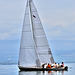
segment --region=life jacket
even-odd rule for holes
[[[50,63],[48,66],[47,64],[47,68],[51,68],[51,67]]]

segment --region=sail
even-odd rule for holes
[[[36,61],[37,57],[36,59],[36,54],[34,46],[34,42],[33,38],[32,34],[33,36],[32,31],[30,20],[29,11],[29,6],[27,1],[26,9],[25,13],[23,26],[22,31],[21,41],[20,46],[19,59],[19,66],[26,66],[24,67],[36,66]]]
[[[27,67],[36,66],[38,67],[42,65],[39,64],[48,63],[54,63],[54,60],[49,46],[45,33],[41,22],[39,17],[35,6],[32,0],[28,0],[26,7],[24,19],[22,31],[21,41],[20,45],[19,60],[19,66]]]
[[[30,6],[30,10],[32,22],[33,31],[35,43],[36,47],[36,52],[37,50],[38,57],[42,65],[43,62],[44,63],[54,63],[54,60],[50,49],[49,46],[45,33],[43,28],[42,24],[38,15],[38,13],[34,4],[32,0],[30,0],[29,4]]]

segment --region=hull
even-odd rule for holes
[[[23,67],[19,66],[20,71],[68,71],[68,67],[67,66],[63,68],[42,68],[36,67],[32,67],[26,68],[28,67]]]

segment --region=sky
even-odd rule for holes
[[[61,59],[66,62],[75,62],[75,57],[74,59],[75,55],[75,0],[33,0],[34,3],[36,7],[44,28],[49,44],[53,54],[56,61],[60,61],[60,59]],[[9,52],[14,51],[13,55],[16,51],[18,55],[19,50],[21,34],[23,22],[25,10],[25,8],[27,0],[0,0],[0,52],[4,54],[4,50],[6,55],[7,53],[10,49],[13,49]],[[10,56],[11,58],[11,55]]]

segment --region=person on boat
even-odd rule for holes
[[[57,68],[57,64],[55,62],[54,67]]]
[[[60,68],[60,65],[59,62],[57,67]]]
[[[42,63],[42,68],[45,68],[45,66],[47,63],[43,64]]]
[[[62,61],[61,67],[64,67],[64,63]]]
[[[45,68],[51,68],[51,64],[48,63],[47,67]]]

